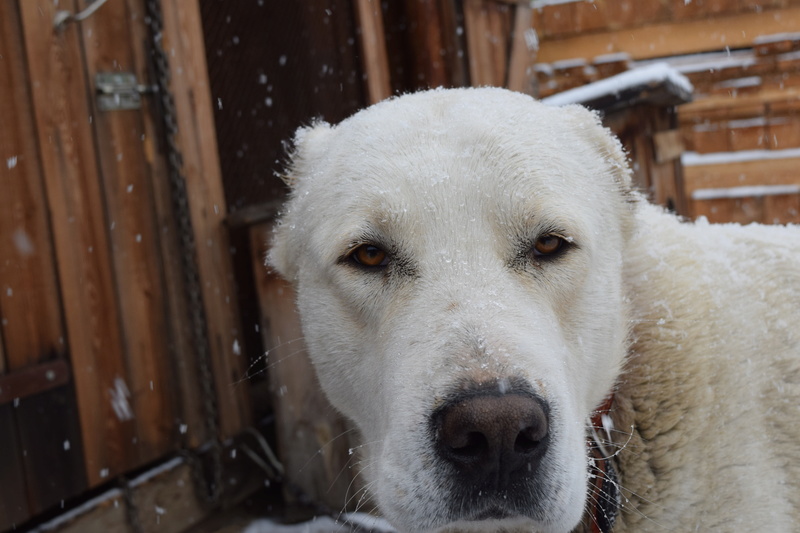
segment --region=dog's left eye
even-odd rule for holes
[[[349,253],[349,257],[357,264],[368,267],[382,267],[388,265],[389,259],[389,254],[380,248],[370,244],[362,244]]]
[[[565,250],[568,244],[568,240],[556,234],[545,234],[538,237],[534,243],[533,246],[532,252],[535,257],[547,257],[556,255]]]

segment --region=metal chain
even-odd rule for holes
[[[170,89],[170,73],[168,57],[162,45],[163,29],[163,18],[160,0],[147,0],[146,10],[151,36],[151,53],[154,64],[161,105],[161,117],[163,121],[169,177],[175,219],[178,227],[186,300],[197,358],[205,418],[205,428],[210,439],[211,475],[210,483],[206,481],[201,461],[197,455],[186,450],[183,454],[190,464],[198,491],[207,503],[215,505],[219,502],[222,492],[222,447],[218,433],[218,411],[212,370],[207,326],[201,290],[201,284],[196,257],[196,247],[190,214],[185,177],[183,173],[183,159],[176,138],[178,128],[175,102]]]

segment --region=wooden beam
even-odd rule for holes
[[[736,96],[724,95],[710,96],[682,105],[678,108],[681,121],[690,119],[692,115],[711,111],[724,110],[720,113],[730,119],[752,116],[748,114],[752,109],[766,105],[777,105],[788,104],[795,109],[800,109],[800,88],[794,87],[786,87],[785,89],[760,91],[756,93]]]
[[[15,414],[16,408],[10,404],[0,406],[0,435],[3,435],[2,446],[0,456],[0,469],[2,473],[2,484],[0,484],[0,531],[14,531],[31,517],[31,512],[27,499],[27,491],[26,478],[22,459],[23,451],[19,442]]]
[[[164,27],[162,44],[169,55],[171,76],[171,88],[175,99],[178,128],[178,143],[183,156],[183,166],[195,239],[202,294],[206,314],[219,413],[220,430],[223,438],[233,436],[250,423],[250,408],[245,387],[233,386],[243,374],[247,362],[240,350],[240,326],[227,230],[224,222],[227,212],[225,195],[223,190],[212,104],[198,0],[188,0],[179,2],[162,2]]]
[[[365,74],[368,97],[370,103],[375,103],[390,97],[392,93],[381,8],[379,0],[356,0],[356,16],[358,25],[361,30],[361,45],[362,67]]]
[[[27,477],[27,492],[31,514],[35,515],[54,507],[61,502],[78,496],[87,489],[81,431],[72,383],[64,386],[53,388],[41,393],[32,395],[20,400],[14,409],[19,433],[19,445],[23,452],[21,460]]]
[[[133,533],[134,529],[129,520],[130,513],[135,513],[143,531],[157,531],[167,533],[179,533],[197,523],[212,510],[196,499],[194,492],[194,482],[191,470],[187,464],[177,459],[173,459],[129,481],[130,501],[121,488],[113,488],[78,506],[42,525],[43,530],[64,533],[99,533],[108,531]],[[134,505],[133,509],[129,507],[130,502]]]
[[[35,122],[28,79],[18,2],[0,2],[0,48],[3,52],[0,69],[0,116],[2,120],[0,135],[0,337],[0,374],[33,365],[66,353],[65,335],[61,314],[55,258],[42,173],[36,141]]]
[[[294,293],[289,283],[268,272],[264,264],[267,244],[271,235],[271,222],[251,227],[251,245],[255,278],[261,315],[260,329],[267,351],[260,365],[268,374],[277,427],[278,449],[287,480],[299,487],[314,501],[323,502],[332,509],[356,508],[360,501],[358,497],[353,498],[359,487],[352,484],[358,472],[357,461],[348,451],[351,446],[348,425],[329,403],[322,392],[305,348],[300,320],[296,310]]]
[[[179,410],[174,421],[185,447],[195,448],[212,437],[206,433],[203,409],[203,398],[198,378],[199,373],[190,330],[186,325],[188,314],[183,266],[179,253],[180,247],[179,232],[175,218],[162,137],[162,124],[158,121],[160,106],[154,97],[145,97],[142,101],[142,149],[144,158],[149,170],[154,214],[160,234],[159,240],[161,265],[164,282],[162,297],[168,319],[170,352],[174,381],[170,385],[179,405]],[[143,82],[152,84],[156,81],[150,78],[151,51],[149,45],[132,46],[134,70]],[[135,20],[142,22],[130,24],[131,43],[150,43],[151,37],[142,15]],[[142,13],[143,6],[141,0],[127,0],[131,13]]]
[[[610,53],[625,52],[637,60],[694,53],[731,48],[750,47],[757,36],[796,31],[800,26],[800,7],[787,7],[779,9],[765,9],[759,12],[751,12],[715,17],[712,24],[706,18],[677,22],[670,22],[617,30],[609,30],[542,42],[538,61],[545,63],[576,58],[590,59],[596,56]]]
[[[91,123],[92,111],[87,102],[93,92],[86,82],[77,25],[69,25],[62,31],[53,30],[53,22],[57,9],[77,9],[79,3],[73,2],[59,7],[46,0],[32,0],[19,3],[21,12],[36,130],[49,209],[54,233],[58,272],[63,302],[70,356],[73,366],[89,484],[96,485],[132,467],[136,462],[130,442],[135,438],[135,425],[122,407],[128,399],[114,394],[124,386],[126,374],[123,357],[120,323],[112,275],[111,260],[99,173]]]
[[[492,86],[503,87],[506,83],[506,75],[508,67],[508,38],[510,34],[510,6],[496,3],[491,0],[465,0],[463,5],[470,70],[470,81],[472,86]]]
[[[0,327],[0,376],[4,375],[6,371],[6,360],[4,344],[2,330]]]
[[[536,77],[532,70],[537,58],[538,48],[530,48],[527,41],[526,32],[532,31],[532,8],[528,5],[521,4],[516,7],[514,15],[514,25],[508,72],[507,88],[516,91],[535,95],[536,89],[534,85]]]
[[[70,372],[67,363],[62,358],[51,362],[40,364],[0,376],[0,405],[20,400],[32,395],[40,393],[65,384],[70,381]]]
[[[749,186],[800,184],[800,174],[796,171],[800,165],[800,158],[787,158],[783,159],[766,159],[738,162],[703,165],[684,165],[685,190],[688,197],[695,191],[699,189],[727,188]]]
[[[127,373],[127,381],[137,438],[130,446],[137,450],[137,464],[150,463],[177,447],[177,410],[173,396],[174,386],[170,365],[168,315],[164,300],[169,293],[161,272],[161,229],[157,223],[151,172],[144,141],[146,128],[144,122],[153,119],[139,110],[119,111],[100,111],[92,98],[93,121],[104,203],[108,220],[108,238],[114,251],[112,257],[114,280],[120,313]],[[137,62],[133,50],[143,45],[135,36],[131,27],[144,25],[144,19],[135,17],[139,2],[115,1],[108,4],[77,26],[83,37],[83,47],[90,84],[98,72],[133,72],[141,84],[147,84],[147,66]]]

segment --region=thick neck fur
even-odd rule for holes
[[[633,238],[626,258],[628,294],[631,301],[632,345],[618,385],[611,414],[615,427],[615,463],[622,491],[622,511],[613,531],[734,531],[757,530],[764,524],[775,524],[774,531],[791,531],[799,522],[800,451],[795,443],[800,410],[795,399],[800,395],[800,330],[797,326],[797,306],[800,301],[800,277],[791,249],[798,244],[797,232],[775,228],[683,224],[647,205],[638,216],[638,232]],[[768,261],[772,277],[763,273],[763,262]]]

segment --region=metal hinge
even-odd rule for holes
[[[141,105],[141,95],[158,92],[158,87],[154,86],[139,84],[134,73],[125,72],[100,72],[95,74],[95,84],[97,96],[97,103],[99,110],[104,111],[139,109]]]

